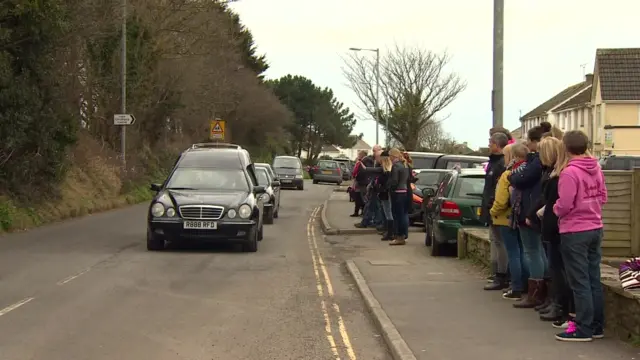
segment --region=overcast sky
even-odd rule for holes
[[[443,1],[421,0],[240,0],[231,7],[240,14],[243,22],[253,33],[260,53],[265,53],[271,67],[266,74],[270,79],[289,74],[305,75],[318,85],[332,88],[339,99],[352,109],[360,120],[353,133],[364,133],[366,142],[375,143],[375,123],[359,109],[357,99],[347,86],[341,70],[342,59],[349,47],[379,48],[383,51],[396,43],[419,47],[438,52],[446,50],[454,57],[449,67],[468,82],[467,90],[441,115],[450,115],[443,127],[459,142],[468,142],[471,147],[485,146],[492,119],[490,97],[492,86],[492,34],[493,2],[489,0],[453,0]],[[592,72],[596,48],[640,47],[640,1],[636,0],[506,0],[505,20],[504,103],[504,123],[511,130],[519,126],[519,111],[527,112],[567,86],[583,80],[583,63],[587,73]]]

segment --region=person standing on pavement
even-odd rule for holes
[[[604,336],[604,304],[601,280],[602,241],[603,235],[602,208],[608,197],[602,170],[597,160],[589,155],[588,150],[589,140],[586,134],[578,130],[566,132],[563,139],[564,146],[570,158],[565,168],[561,170],[558,183],[558,198],[552,210],[559,218],[559,230],[561,238],[561,250],[569,284],[573,292],[576,310],[575,322],[570,323],[564,332],[556,335],[556,340],[575,342],[587,342]]]
[[[508,266],[508,258],[506,249],[501,236],[497,229],[492,222],[492,217],[490,213],[496,194],[496,188],[499,180],[506,168],[503,150],[508,144],[508,138],[504,133],[497,132],[490,136],[489,143],[490,155],[485,177],[481,207],[481,221],[489,225],[489,235],[491,243],[491,259],[494,278],[492,283],[485,286],[483,290],[502,290],[508,287],[508,280],[507,276]]]
[[[549,295],[550,301],[548,306],[539,310],[541,321],[558,321],[574,312],[573,297],[570,288],[567,283],[560,248],[560,236],[558,224],[558,218],[553,212],[553,208],[559,197],[558,192],[558,186],[560,170],[565,167],[568,161],[568,156],[561,140],[550,136],[542,138],[539,147],[540,157],[542,164],[549,173],[548,178],[543,185],[542,204],[535,216],[541,219],[542,237],[543,241],[548,244],[549,268],[551,279],[549,289]]]
[[[364,186],[365,200],[365,204],[362,221],[353,225],[358,228],[376,227],[381,221],[381,211],[379,207],[379,203],[377,197],[373,192],[373,182],[375,177],[368,171],[364,171],[361,178],[362,182],[358,182]],[[382,150],[379,144],[373,147],[373,156],[366,156],[362,161],[363,168],[373,168],[376,164],[375,158],[379,157]]]
[[[516,143],[505,146],[503,150],[504,160],[507,165],[505,170],[499,180],[496,189],[495,197],[490,210],[493,225],[500,237],[505,247],[507,253],[511,287],[502,297],[508,300],[520,300],[526,289],[526,282],[528,278],[528,271],[524,257],[522,244],[516,224],[512,217],[512,212],[509,177],[513,170],[525,165],[526,157],[528,153],[528,149],[523,143]]]
[[[543,133],[550,131],[544,127],[536,126],[528,131],[527,135],[528,139],[527,145],[530,151],[527,155],[526,163],[513,170],[509,177],[509,182],[514,189],[512,193],[513,203],[512,215],[516,222],[524,249],[525,259],[529,270],[528,289],[527,297],[513,306],[517,308],[533,308],[543,303],[546,297],[546,284],[544,279],[547,269],[547,258],[542,243],[538,220],[528,218],[530,211],[541,194],[542,165],[537,150],[537,145],[541,140]]]
[[[389,245],[405,245],[409,227],[407,207],[407,197],[409,178],[409,170],[405,164],[405,160],[403,154],[395,147],[388,152],[393,163],[390,174],[389,185],[392,209],[395,227],[395,239],[390,242]]]
[[[366,184],[364,184],[364,179],[366,178],[366,174],[360,170],[364,169],[363,168],[363,160],[367,155],[367,151],[359,151],[355,166],[354,167],[352,173],[353,180],[352,187],[352,191],[354,195],[354,200],[355,204],[354,213],[349,216],[356,217],[360,215],[360,211],[364,211],[365,203],[364,197],[365,195],[364,191],[366,191]]]

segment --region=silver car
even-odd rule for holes
[[[313,176],[313,183],[317,184],[321,182],[328,183],[334,183],[340,185],[343,180],[343,176],[342,171],[337,161],[329,160],[320,160],[317,165],[317,169]]]

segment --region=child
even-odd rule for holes
[[[602,255],[602,238],[603,234],[602,207],[607,202],[607,192],[603,174],[597,160],[589,156],[587,149],[589,141],[587,136],[581,131],[568,131],[564,136],[563,143],[570,159],[559,175],[558,192],[559,197],[552,209],[559,219],[559,231],[561,238],[561,252],[569,284],[573,292],[576,311],[575,319],[564,332],[556,335],[556,339],[561,341],[584,342],[603,337],[604,318],[602,286],[600,282],[600,266]]]

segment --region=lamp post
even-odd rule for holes
[[[360,48],[355,48],[353,47],[348,50],[359,52],[357,51],[365,51],[376,52],[375,74],[376,72],[376,92],[375,105],[376,135],[376,144],[379,144],[379,128],[380,120],[379,103],[380,81],[380,53],[379,48],[374,49]],[[386,128],[385,145],[388,144],[388,117],[385,124]]]

